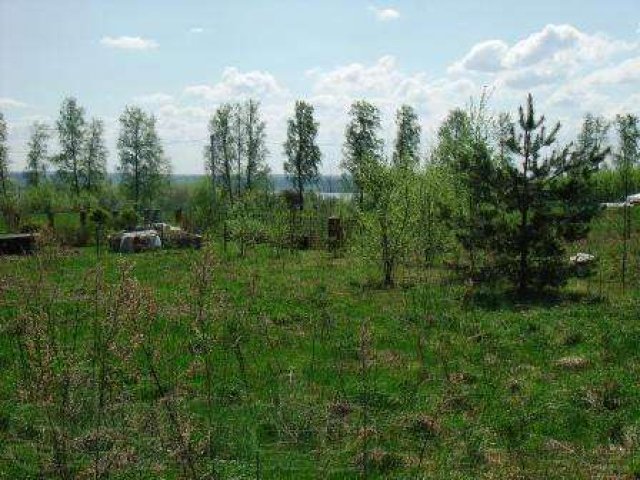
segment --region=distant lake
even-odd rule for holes
[[[350,200],[354,197],[352,192],[315,192],[317,196],[323,199],[335,199]]]

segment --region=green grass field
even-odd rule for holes
[[[216,457],[210,462],[202,452],[196,454],[199,472],[212,468],[220,478],[355,478],[365,473],[372,478],[632,478],[640,472],[640,384],[638,298],[596,301],[587,297],[541,305],[513,306],[496,311],[461,306],[462,288],[439,281],[383,291],[372,286],[376,272],[322,252],[286,252],[280,255],[259,246],[243,258],[217,251],[212,281],[216,305],[211,308],[212,410],[209,418],[201,365],[193,351],[189,305],[192,263],[198,264],[202,252],[168,251],[131,256],[105,255],[99,261],[107,281],[116,284],[118,261],[134,263],[133,275],[154,294],[158,313],[150,327],[159,375],[184,423],[195,446],[204,429],[203,418],[210,419]],[[74,314],[79,325],[77,353],[72,354],[78,367],[91,364],[92,320],[95,315],[85,289],[95,275],[96,257],[93,248],[67,252],[45,276],[30,300],[23,297],[29,288],[20,280],[39,271],[36,258],[10,258],[1,260],[3,330],[0,357],[2,369],[1,468],[5,478],[34,478],[46,471],[50,456],[41,411],[52,406],[20,400],[20,364],[14,324],[17,314],[33,308],[43,290],[56,289],[51,308],[59,313]],[[124,365],[113,364],[120,376],[111,387],[116,398],[109,414],[112,428],[125,433],[122,447],[131,457],[112,472],[115,478],[177,478],[183,475],[179,463],[163,444],[167,420],[160,415],[164,398],[152,389],[144,362],[132,355]],[[71,441],[70,460],[77,475],[91,471],[92,453]],[[79,416],[68,427],[70,439],[80,438],[90,427],[92,418]],[[91,397],[91,385],[79,382],[71,396]]]
[[[0,257],[0,478],[108,478],[155,478],[637,478],[640,474],[640,290],[630,287],[624,296],[615,288],[600,296],[595,279],[574,281],[555,300],[519,305],[503,297],[498,308],[488,309],[467,300],[467,289],[444,269],[408,271],[396,289],[378,289],[376,266],[320,251],[276,251],[263,245],[249,249],[244,259],[231,243],[226,253],[218,243],[205,251],[169,250],[125,256],[107,253],[97,257],[94,248],[63,250],[45,248],[37,257]],[[596,227],[589,245],[603,245],[608,225]]]

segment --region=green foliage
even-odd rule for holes
[[[223,104],[217,108],[209,123],[209,131],[213,147],[213,151],[210,144],[205,148],[206,168],[211,177],[212,185],[216,184],[218,178],[221,178],[223,183],[223,190],[227,201],[232,203],[234,196],[233,180],[234,158],[234,148],[235,142],[232,129],[234,107],[230,104]]]
[[[12,189],[10,189],[0,196],[0,214],[4,224],[4,230],[11,232],[16,231],[20,223],[21,209],[20,210],[21,205]]]
[[[29,141],[27,158],[26,179],[28,185],[36,187],[46,179],[47,163],[49,159],[48,150],[48,143],[50,136],[47,125],[41,122],[35,122],[31,128],[31,137]]]
[[[104,182],[101,187],[100,191],[98,193],[98,205],[112,212],[118,210],[126,200],[122,198],[120,186],[112,182]]]
[[[627,192],[640,192],[640,167],[631,167],[623,176],[618,169],[608,168],[602,168],[594,174],[592,179],[593,193],[597,198],[599,202],[623,202],[628,194]]]
[[[134,203],[137,208],[152,206],[162,187],[167,181],[170,168],[156,130],[156,121],[155,117],[144,112],[138,107],[128,106],[120,117],[120,132],[118,140],[118,150],[120,162],[118,169],[121,175],[121,184],[126,197]]]
[[[58,133],[61,150],[60,154],[52,157],[52,162],[57,165],[59,178],[68,185],[76,196],[79,195],[82,188],[81,178],[82,172],[82,154],[85,132],[86,128],[84,116],[84,109],[78,105],[77,100],[73,97],[64,98],[56,125]]]
[[[593,150],[600,151],[605,150],[608,146],[608,133],[611,125],[602,117],[589,113],[585,115],[583,122],[582,128],[578,136],[576,144],[578,149],[588,151]]]
[[[186,222],[192,230],[202,231],[216,227],[221,216],[221,211],[219,207],[217,211],[213,209],[214,205],[222,206],[220,198],[214,200],[214,193],[208,181],[203,180],[194,185],[185,209],[187,213]]]
[[[288,120],[287,127],[287,139],[283,146],[287,159],[284,164],[284,168],[299,196],[299,206],[302,211],[304,205],[304,189],[306,185],[317,180],[321,157],[321,153],[317,143],[318,124],[314,119],[314,109],[312,105],[303,101],[296,101],[293,117]]]
[[[245,147],[246,157],[245,180],[245,188],[248,190],[261,186],[268,175],[269,168],[266,162],[266,157],[268,153],[266,146],[266,122],[261,119],[260,110],[260,103],[253,100],[248,100],[244,106],[243,117],[243,127],[245,131]]]
[[[640,161],[640,122],[638,117],[631,114],[619,115],[616,118],[616,124],[620,143],[619,150],[615,156],[616,164],[619,171],[624,192],[625,203],[623,212],[624,216],[623,225],[623,232],[622,279],[623,289],[626,288],[626,284],[628,264],[628,246],[631,230],[631,217],[630,206],[627,202],[627,198],[631,193],[631,173]]]
[[[394,165],[390,165],[385,162],[370,161],[364,163],[365,167],[360,170],[361,185],[367,191],[362,208],[359,213],[359,218],[362,229],[361,247],[367,256],[372,256],[381,267],[384,286],[393,286],[395,279],[395,269],[415,248],[416,237],[419,215],[419,182],[417,176],[413,170]]]
[[[346,128],[344,145],[343,149],[344,157],[341,166],[350,174],[354,184],[360,193],[360,202],[363,202],[363,191],[364,173],[368,168],[367,163],[382,161],[383,151],[383,142],[380,136],[381,124],[379,108],[366,101],[357,101],[352,104],[349,112],[350,120]],[[404,138],[401,143],[405,145]]]
[[[636,166],[640,161],[640,121],[638,117],[632,114],[618,115],[615,122],[619,139],[619,147],[617,152],[614,156],[616,167],[625,175]]]
[[[98,191],[101,187],[106,177],[106,168],[107,150],[104,144],[104,125],[102,121],[97,119],[92,119],[87,128],[86,135],[81,162],[81,180],[84,189],[90,192]]]
[[[0,193],[2,197],[6,197],[9,190],[9,162],[7,142],[7,125],[3,113],[0,111]]]
[[[526,108],[520,108],[519,127],[521,133],[517,134],[515,128],[506,142],[507,153],[506,160],[501,166],[498,188],[498,206],[502,214],[492,220],[492,228],[489,245],[496,257],[497,271],[511,280],[521,295],[533,288],[538,292],[546,287],[556,287],[563,284],[570,274],[564,243],[586,237],[589,223],[599,210],[599,206],[590,192],[590,178],[603,160],[606,152],[591,148],[571,151],[569,147],[550,151],[560,127],[559,123],[549,130],[544,127],[545,117],[535,117],[533,98],[529,95]]]
[[[140,219],[135,209],[131,208],[126,208],[120,212],[117,221],[118,225],[122,228],[127,230],[131,230],[137,226]]]
[[[107,211],[102,208],[98,207],[91,212],[90,219],[93,222],[100,225],[105,225],[108,221],[111,215]]]
[[[490,119],[486,118],[483,99],[477,108],[471,108],[468,113],[458,109],[451,112],[440,128],[438,134],[438,143],[434,153],[434,160],[441,170],[448,172],[449,183],[455,191],[455,195],[449,197],[446,207],[441,210],[441,219],[453,232],[469,257],[469,271],[472,277],[478,277],[486,265],[483,253],[492,241],[495,231],[494,221],[499,209],[497,195],[500,188],[498,184],[498,166],[491,148],[488,134]]]
[[[420,139],[421,129],[417,114],[411,106],[407,105],[402,105],[396,114],[396,121],[397,131],[394,151],[393,156],[393,163],[397,166],[401,166],[404,168],[415,169],[419,166],[420,160]]]
[[[219,107],[209,121],[210,143],[204,148],[205,165],[213,187],[222,179],[226,200],[233,204],[234,197],[240,197],[243,191],[264,187],[266,178],[269,170],[266,160],[268,151],[266,147],[266,123],[262,120],[260,112],[260,103],[250,99],[244,103],[224,104]]]
[[[235,203],[228,211],[227,228],[230,235],[231,239],[237,242],[240,248],[240,255],[244,256],[248,247],[267,240],[268,236],[268,223],[265,216],[260,215],[257,204],[247,197]]]
[[[22,198],[24,209],[30,212],[44,213],[49,212],[53,213],[70,209],[72,204],[72,201],[67,192],[56,188],[52,183],[47,182],[29,188],[23,193]]]
[[[464,207],[464,203],[460,197],[459,183],[455,181],[455,177],[451,170],[443,166],[435,164],[429,164],[419,175],[419,221],[417,239],[418,247],[424,258],[426,264],[430,265],[435,261],[455,252],[458,242],[455,229],[450,228],[451,224],[448,220],[452,218],[460,217]]]

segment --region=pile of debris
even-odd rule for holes
[[[135,231],[124,231],[109,236],[108,240],[110,248],[113,252],[128,253],[134,253],[161,248],[162,246],[161,238],[155,230],[139,230]]]
[[[179,227],[172,226],[166,223],[156,223],[152,225],[154,229],[159,234],[163,245],[169,248],[194,248],[199,249],[202,245],[202,236],[200,235],[190,233],[185,231]]]
[[[165,223],[156,223],[147,228],[141,228],[131,231],[123,231],[109,236],[108,241],[111,251],[123,253],[133,253],[164,248],[200,248],[202,244],[202,236],[187,232],[178,227],[175,227]]]
[[[607,208],[617,208],[632,207],[640,205],[640,192],[632,195],[627,196],[625,200],[620,202],[606,202],[601,204],[602,207]]]
[[[574,255],[570,256],[569,261],[571,268],[575,271],[576,275],[580,277],[584,277],[590,275],[593,271],[596,266],[597,260],[595,256],[591,254],[583,252],[579,252]]]
[[[597,258],[593,255],[588,253],[580,252],[571,256],[569,260],[571,265],[585,265],[593,263]]]

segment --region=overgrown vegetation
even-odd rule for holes
[[[239,247],[223,249],[219,243],[200,252],[168,251],[123,257],[43,247],[37,256],[1,262],[3,298],[0,358],[5,372],[2,382],[2,471],[11,478],[131,477],[134,473],[143,478],[334,478],[477,477],[589,477],[638,474],[638,392],[636,387],[639,296],[575,299],[523,306],[506,303],[498,310],[464,306],[465,289],[446,268],[430,268],[420,281],[404,279],[403,288],[377,289],[370,282],[377,277],[375,264],[356,264],[341,256],[316,251],[279,253],[260,245],[239,256]]]
[[[39,249],[33,257],[0,257],[0,367],[6,372],[0,383],[0,472],[10,478],[473,478],[537,478],[634,477],[640,475],[640,440],[638,374],[640,247],[640,210],[625,200],[637,175],[638,139],[635,116],[618,117],[616,145],[603,118],[588,116],[575,144],[557,145],[558,125],[547,130],[530,96],[514,123],[508,114],[493,115],[485,98],[449,114],[426,161],[420,161],[420,122],[410,105],[397,111],[397,135],[390,155],[384,150],[379,109],[364,100],[353,103],[345,136],[343,165],[357,188],[354,199],[324,199],[308,187],[317,179],[322,159],[312,105],[297,101],[283,148],[294,191],[274,192],[267,179],[265,126],[256,102],[221,105],[211,118],[205,154],[209,176],[198,184],[168,185],[167,163],[152,115],[129,106],[120,119],[121,183],[111,185],[104,173],[105,152],[100,121],[84,122],[84,111],[74,99],[65,99],[58,124],[60,152],[49,157],[48,128],[34,124],[27,187],[9,181],[5,135],[0,139],[3,231],[39,232]],[[107,232],[150,224],[147,209],[158,209],[186,229],[207,233],[201,251],[168,249],[129,256],[106,253],[99,245]],[[616,208],[602,209],[603,190],[607,201],[623,200]],[[48,164],[60,166],[55,176],[45,173]]]

